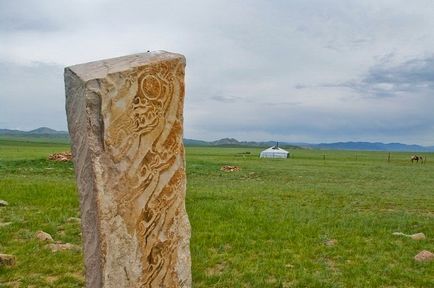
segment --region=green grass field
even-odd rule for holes
[[[294,150],[292,159],[270,160],[258,159],[259,149],[237,148],[186,148],[188,181],[187,208],[192,227],[191,251],[192,253],[193,287],[434,287],[434,263],[416,263],[413,258],[420,250],[434,251],[434,154],[427,154],[428,160],[424,165],[409,162],[409,153],[392,153],[389,164],[386,152],[366,152]],[[9,202],[9,206],[0,208],[0,223],[13,222],[9,226],[0,227],[0,253],[14,254],[17,258],[16,267],[0,268],[0,287],[84,287],[82,257],[81,252],[67,251],[53,253],[34,238],[36,230],[43,230],[51,234],[55,240],[76,244],[81,244],[79,224],[67,220],[79,215],[78,200],[72,163],[54,163],[46,160],[47,154],[70,149],[66,143],[51,143],[41,140],[24,142],[20,139],[2,139],[0,143],[0,198]],[[408,233],[424,232],[427,240],[416,241],[409,238],[391,235],[397,231]],[[236,165],[242,168],[237,172],[220,172],[222,165]]]

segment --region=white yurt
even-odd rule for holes
[[[278,142],[276,145],[269,148],[265,150],[260,153],[260,158],[288,158],[289,152],[285,150],[278,147]]]

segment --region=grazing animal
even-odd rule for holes
[[[421,156],[416,155],[412,155],[410,159],[412,163],[413,163],[415,160],[418,164],[419,160],[423,163],[423,157]]]

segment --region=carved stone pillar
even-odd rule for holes
[[[190,227],[185,208],[186,183],[183,138],[184,75],[185,59],[182,55],[161,51],[156,51],[82,64],[65,68],[66,105],[68,125],[72,143],[72,151],[80,199],[86,278],[86,287],[191,287],[190,253],[189,249]]]

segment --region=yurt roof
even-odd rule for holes
[[[281,148],[276,146],[272,146],[272,147],[266,149],[261,152],[266,152],[275,153],[277,152],[280,153],[278,152],[283,153],[289,153],[289,152]]]

